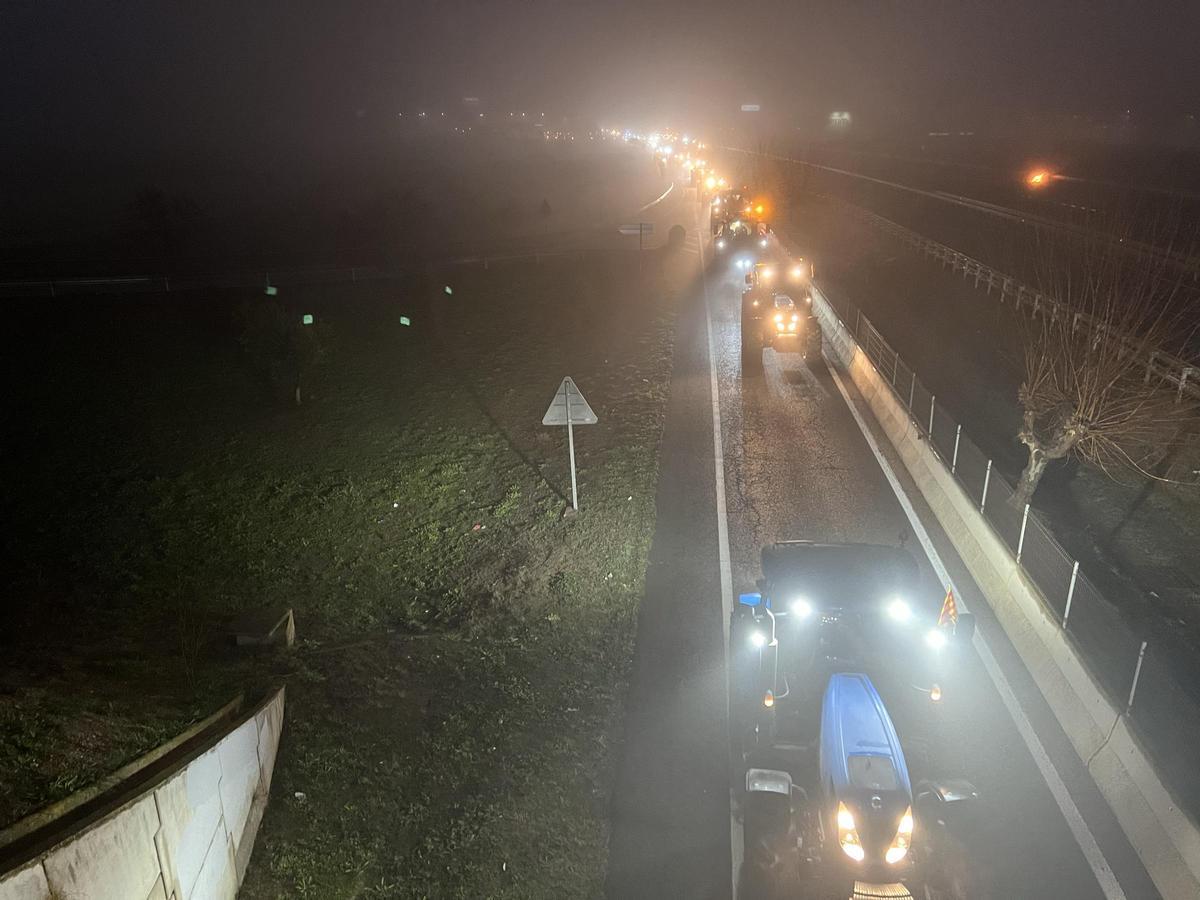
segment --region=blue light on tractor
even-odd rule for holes
[[[739,604],[752,607],[756,607],[761,603],[762,599],[761,593],[757,592],[740,593],[738,599]]]

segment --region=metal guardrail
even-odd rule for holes
[[[1061,317],[1071,320],[1073,331],[1083,325],[1121,343],[1132,352],[1144,352],[1137,343],[1091,315],[1077,311],[974,258],[864,208],[829,195],[820,195],[825,199],[835,202],[887,233],[898,238],[927,257],[936,259],[956,272],[961,272],[964,279],[973,278],[975,289],[983,286],[989,297],[994,289],[998,291],[1000,302],[1011,299],[1016,310],[1026,312],[1031,316],[1049,316],[1053,321]],[[1185,361],[1164,351],[1155,350],[1150,352],[1146,361],[1145,379],[1158,378],[1176,387],[1178,399],[1185,393],[1200,400],[1200,372]]]
[[[1154,635],[1154,652],[1150,652],[1150,638],[1136,629],[1090,580],[1079,564],[1055,538],[1048,523],[1028,503],[1018,507],[1011,502],[1016,488],[995,467],[992,459],[976,444],[856,305],[824,295],[846,328],[910,414],[910,419],[1013,556],[1015,562],[1039,591],[1048,612],[1056,618],[1090,673],[1131,723],[1185,810],[1200,819],[1200,772],[1194,764],[1193,748],[1200,745],[1200,663],[1188,647],[1164,632]]]

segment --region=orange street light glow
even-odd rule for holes
[[[1044,187],[1050,183],[1052,177],[1050,173],[1044,169],[1039,169],[1032,172],[1027,176],[1026,181],[1028,186],[1035,189]]]

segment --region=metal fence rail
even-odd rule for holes
[[[1001,303],[1011,299],[1015,309],[1031,316],[1047,316],[1054,320],[1061,318],[1071,321],[1073,330],[1083,327],[1089,328],[1125,346],[1131,352],[1143,352],[1139,344],[1127,335],[1118,332],[1089,314],[1072,310],[1049,296],[1036,290],[972,257],[922,235],[865,208],[833,196],[822,194],[822,198],[841,205],[855,215],[920,252],[928,258],[935,259],[964,278],[973,280],[975,289],[982,287],[989,296],[995,290]],[[1185,393],[1200,399],[1200,372],[1180,358],[1160,350],[1150,351],[1146,361],[1146,380],[1158,378],[1174,386],[1180,398]]]
[[[1200,746],[1200,664],[1187,648],[1158,633],[1152,645],[1088,579],[1078,563],[1055,538],[1047,522],[1027,504],[1014,505],[1015,487],[995,469],[992,459],[981,450],[855,304],[825,296],[857,340],[858,345],[909,412],[911,420],[1011,553],[1020,569],[1037,588],[1048,612],[1055,617],[1092,675],[1140,736],[1182,806],[1194,817],[1200,818],[1200,771],[1193,762],[1194,747]]]

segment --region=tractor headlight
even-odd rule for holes
[[[896,835],[891,845],[884,855],[887,863],[896,864],[905,858],[911,845],[914,825],[911,807],[909,807],[901,818]]]
[[[937,652],[946,646],[948,639],[944,631],[939,628],[934,628],[927,633],[925,639],[928,646]]]
[[[779,323],[783,322],[783,318],[784,318],[782,313],[776,313],[774,317],[775,322]]]
[[[813,613],[813,608],[810,601],[806,598],[802,597],[797,597],[792,600],[789,607],[791,613],[802,619],[807,618]]]
[[[865,857],[865,852],[858,835],[853,815],[842,801],[838,803],[836,818],[839,845],[845,854],[854,861],[861,862]]]
[[[887,608],[888,614],[893,620],[900,622],[906,622],[910,620],[912,616],[912,611],[909,605],[903,599],[895,598],[889,604]]]
[[[750,643],[757,648],[762,648],[766,646],[767,642],[767,636],[761,631],[756,630],[750,633]]]

